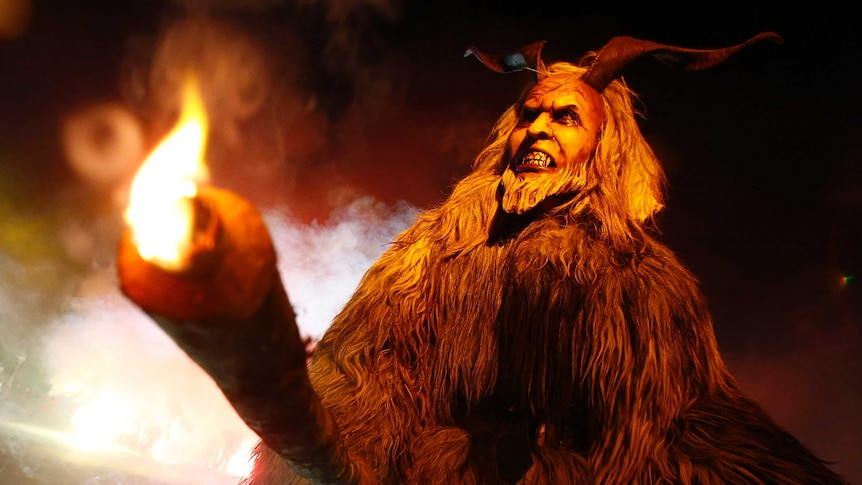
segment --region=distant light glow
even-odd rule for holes
[[[84,181],[107,187],[119,185],[133,170],[139,166],[144,155],[145,143],[142,124],[130,109],[118,102],[101,102],[84,106],[66,115],[60,125],[61,142],[67,162],[77,175]]]
[[[103,392],[94,399],[82,407],[72,416],[71,423],[77,431],[72,438],[73,443],[83,449],[100,450],[120,448],[124,446],[117,442],[117,438],[125,434],[132,435],[136,432],[132,405],[119,396],[109,392]]]
[[[228,460],[225,466],[225,472],[233,476],[241,478],[245,478],[250,476],[253,470],[254,461],[252,457],[252,454],[258,440],[255,434],[254,439],[246,440]]]
[[[24,35],[30,23],[33,8],[30,0],[2,0],[0,3],[0,39],[9,40],[17,39]]]

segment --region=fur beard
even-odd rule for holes
[[[405,260],[393,262],[401,275],[412,274],[405,268],[424,268],[419,287],[409,293],[422,301],[397,310],[395,319],[404,323],[415,319],[410,314],[421,313],[423,327],[387,328],[387,332],[409,331],[389,341],[418,343],[412,336],[422,334],[435,345],[404,348],[404,360],[427,362],[431,377],[432,408],[450,420],[460,413],[452,404],[475,406],[486,400],[502,401],[540,419],[551,420],[570,429],[576,425],[567,420],[573,409],[583,406],[575,378],[578,356],[574,355],[576,328],[583,332],[584,321],[578,317],[586,288],[612,264],[607,245],[591,236],[590,224],[573,219],[571,214],[553,216],[536,211],[523,215],[507,214],[496,200],[498,188],[517,178],[509,169],[503,176],[471,177],[459,184],[449,202],[430,212],[400,241],[408,245],[391,255],[421,251],[428,266]],[[564,177],[533,177],[520,186],[536,196],[510,200],[526,212],[540,203],[579,186],[578,182],[561,183]],[[377,282],[375,288],[404,288],[398,281]],[[406,302],[403,293],[390,301]]]
[[[568,170],[555,173],[543,173],[526,176],[517,174],[511,169],[507,168],[502,175],[501,180],[502,193],[501,206],[506,213],[515,214],[523,214],[533,209],[544,201],[551,197],[576,192],[584,186],[584,178],[583,169],[576,171],[580,173],[572,173]]]

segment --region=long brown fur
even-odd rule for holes
[[[513,216],[500,212],[500,182],[509,156],[505,148],[521,100],[502,115],[470,174],[457,184],[446,202],[424,213],[367,272],[355,293],[316,348],[309,368],[312,382],[340,428],[341,436],[354,458],[372,469],[380,483],[451,484],[835,484],[844,483],[834,472],[741,392],[719,354],[710,314],[695,277],[652,234],[652,216],[662,208],[664,177],[660,164],[638,129],[632,91],[619,79],[603,92],[606,117],[601,140],[574,191],[564,195],[554,209]],[[261,444],[250,485],[302,483],[276,455]],[[583,69],[560,62],[542,69],[579,76]]]

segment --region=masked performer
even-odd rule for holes
[[[710,68],[748,43],[781,38],[768,32],[726,49],[690,50],[620,37],[575,63],[541,61],[541,42],[510,56],[491,56],[472,50],[487,66],[503,71],[535,66],[538,82],[500,117],[470,174],[460,181],[444,203],[420,215],[416,223],[395,238],[391,247],[369,271],[316,348],[309,369],[312,384],[337,425],[356,479],[362,483],[461,484],[839,484],[843,480],[740,390],[720,357],[709,311],[696,279],[652,233],[654,216],[663,206],[664,175],[659,162],[637,126],[634,94],[619,77],[623,65],[646,54],[682,70]],[[261,444],[250,484],[307,483],[283,459]]]

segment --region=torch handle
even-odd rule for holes
[[[227,191],[209,188],[198,193],[197,209],[210,211],[209,217],[218,217],[219,221],[215,244],[193,260],[193,266],[178,272],[165,270],[141,258],[128,234],[121,240],[118,257],[118,270],[122,292],[159,324],[163,331],[205,371],[210,375],[239,415],[264,443],[288,462],[297,474],[314,483],[329,484],[357,484],[371,482],[370,474],[348,455],[335,422],[321,402],[308,377],[305,345],[298,330],[294,312],[278,273],[274,248],[262,218],[251,204]]]
[[[260,309],[249,320],[232,324],[221,321],[214,325],[204,321],[192,322],[176,322],[152,315],[160,327],[202,368],[211,376],[242,419],[274,451],[290,463],[296,473],[314,483],[339,484],[358,484],[363,482],[360,469],[350,458],[341,441],[337,425],[319,399],[308,378],[305,346],[295,323],[295,315],[280,279],[276,276]]]

